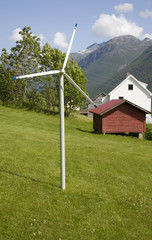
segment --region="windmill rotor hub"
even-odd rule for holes
[[[61,69],[61,73],[62,75],[66,72],[65,71],[64,69]]]

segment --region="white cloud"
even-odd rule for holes
[[[92,32],[95,36],[100,37],[109,37],[111,38],[122,35],[132,35],[136,37],[140,37],[143,31],[143,28],[136,25],[136,23],[132,22],[127,20],[124,15],[120,15],[119,17],[115,16],[115,14],[110,15],[106,14],[101,14],[92,27]]]
[[[151,17],[152,17],[152,9],[151,11],[147,9],[145,9],[145,10],[140,12],[140,16],[144,18]]]
[[[18,33],[22,30],[19,28],[15,28],[17,29],[14,29],[10,38],[11,41],[18,41],[22,39],[21,35]]]
[[[152,34],[150,34],[146,33],[146,34],[142,36],[142,39],[147,38],[152,39]]]
[[[114,8],[116,12],[121,13],[126,13],[132,11],[133,11],[134,7],[133,8],[133,4],[127,3],[123,3],[125,4],[120,4],[115,6]]]
[[[67,48],[68,47],[68,43],[67,43],[65,34],[60,32],[57,32],[54,36],[54,41],[53,39],[54,44],[58,46],[59,47],[63,48]]]
[[[43,41],[45,38],[43,34],[39,34],[38,36],[40,39],[40,41]]]

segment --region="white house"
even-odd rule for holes
[[[103,103],[103,99],[107,96],[105,93],[102,92],[100,93],[93,99],[92,98],[93,101],[96,105],[97,106],[101,105]],[[94,109],[94,105],[91,103],[89,103],[88,106],[88,115],[89,117],[93,117],[93,114],[89,112],[93,107]]]
[[[147,84],[137,80],[133,75],[128,75],[124,81],[123,81],[115,88],[105,97],[104,96],[103,103],[104,103],[113,99],[125,99],[141,107],[142,108],[147,110],[151,112],[152,108],[152,94],[147,88]]]
[[[96,105],[97,106],[101,105],[103,102],[102,103],[103,97],[104,99],[107,95],[104,93],[102,92],[100,93],[94,98],[92,100]],[[93,107],[94,109],[94,105],[91,103],[90,102],[86,108],[81,110],[79,113],[85,115],[87,115],[89,117],[93,117],[93,114],[89,112]]]

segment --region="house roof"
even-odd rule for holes
[[[78,112],[81,114],[88,114],[88,108],[85,108],[81,110]]]
[[[142,82],[136,79],[133,75],[129,75],[126,79],[122,81],[119,85],[112,90],[108,95],[110,95],[114,92],[123,84],[130,78],[131,78],[139,85],[151,96],[152,96],[152,94],[147,88],[147,86],[148,84]]]
[[[143,111],[148,114],[150,113],[149,111],[142,108],[129,101],[124,99],[120,100],[121,99],[115,99],[117,100],[112,100],[105,103],[101,105],[96,108],[91,109],[89,112],[94,113],[99,115],[103,115],[108,112],[122,104],[126,102],[127,103],[141,110],[142,111]]]
[[[101,92],[91,100],[95,101],[99,96],[103,95],[104,98],[107,94],[103,93],[105,92]]]

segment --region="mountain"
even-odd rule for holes
[[[130,35],[126,35],[114,38],[106,42],[99,44],[96,43],[90,46],[86,50],[79,52],[70,54],[74,57],[78,64],[84,71],[88,80],[87,91],[92,98],[102,91],[105,92],[109,92],[110,87],[109,84],[109,79],[112,79],[112,77],[126,67],[133,61],[143,53],[145,49],[152,45],[152,40],[148,39],[140,40]]]
[[[85,50],[77,52],[78,53],[71,53],[70,55],[72,58],[72,55],[77,63],[78,63],[86,57],[91,53],[95,51],[100,48],[100,44],[95,43],[93,44],[85,49]]]
[[[125,79],[126,75],[127,71],[128,72],[131,74],[140,81],[141,81],[148,84],[148,88],[152,93],[152,46],[148,47],[143,53],[130,64],[128,66],[118,73],[111,78],[109,78],[108,82],[110,82],[110,87],[105,88],[109,91],[107,92],[109,92],[114,88],[122,81]],[[103,85],[107,86],[106,82],[105,84],[104,82]],[[101,83],[100,88],[102,88],[102,84]]]

